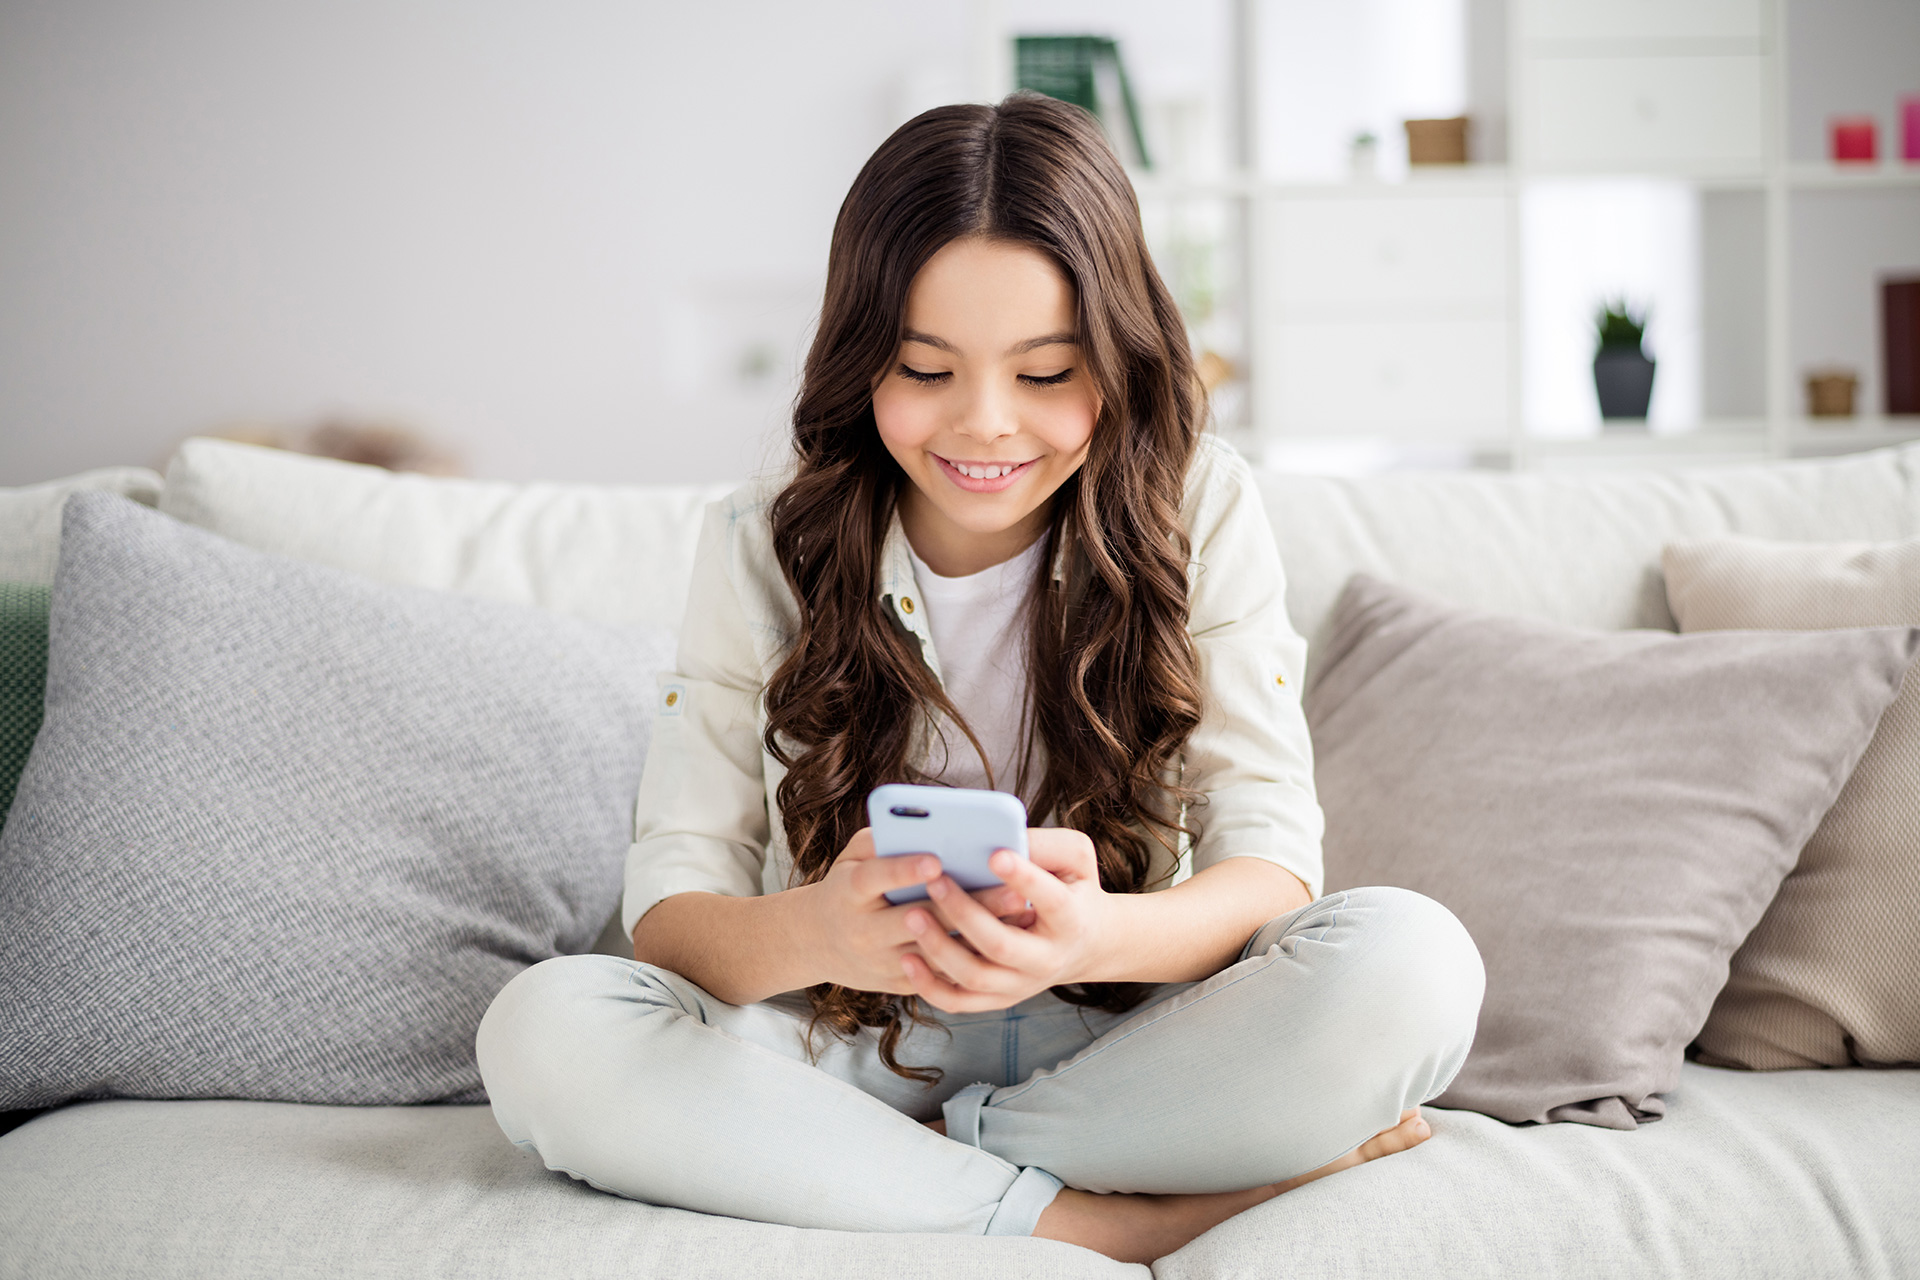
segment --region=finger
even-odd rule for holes
[[[1023,897],[1039,915],[1046,916],[1063,910],[1072,898],[1072,893],[1063,881],[1050,870],[1040,867],[1012,852],[1003,850],[993,854],[989,861],[989,868],[1005,882],[1006,886]]]
[[[1026,971],[1036,970],[1045,945],[1025,931],[1011,928],[973,899],[947,876],[929,883],[929,891],[938,913],[951,928],[958,930],[975,951],[987,960],[1007,968]]]
[[[943,1011],[952,1013],[983,1011],[1009,1007],[1006,997],[971,991],[952,983],[933,970],[922,956],[909,953],[902,956],[903,974],[911,985],[913,993]]]
[[[1030,830],[1028,861],[1064,879],[1098,878],[1098,860],[1091,840],[1083,833],[1069,829],[1045,828]]]
[[[902,970],[896,966],[891,976],[871,975],[861,980],[861,984],[858,989],[893,995],[907,995],[914,994],[913,986]],[[899,958],[904,952],[895,952],[896,965]]]
[[[996,992],[1010,989],[1020,981],[1022,975],[991,962],[958,940],[950,937],[932,914],[917,908],[908,917],[908,925],[923,957],[938,971],[959,987],[978,992]],[[996,928],[1005,928],[994,921]]]
[[[911,854],[876,858],[864,861],[853,867],[850,882],[856,894],[863,899],[877,899],[886,891],[925,883],[941,875],[941,864],[937,857],[926,854]]]
[[[972,892],[971,897],[985,909],[996,916],[1003,917],[1025,911],[1029,905],[1024,895],[1008,886],[1002,885]]]

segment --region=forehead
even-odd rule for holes
[[[1026,244],[967,237],[944,245],[915,275],[907,299],[907,327],[944,338],[965,350],[984,341],[1008,340],[1007,345],[1044,333],[1069,332],[1076,328],[1076,294],[1066,274],[1050,256]]]

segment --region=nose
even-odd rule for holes
[[[1006,391],[989,380],[978,383],[962,406],[960,415],[954,426],[959,435],[983,444],[988,444],[1017,433],[1019,428],[1015,407]]]

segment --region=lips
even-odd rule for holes
[[[1036,459],[1019,462],[961,460],[957,462],[932,454],[941,471],[956,486],[968,492],[979,493],[993,493],[1005,490],[1018,481],[1032,466]],[[967,474],[963,467],[974,470],[988,470],[1012,466],[1011,471],[999,475],[978,477]]]

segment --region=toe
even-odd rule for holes
[[[1363,1158],[1369,1160],[1407,1150],[1426,1140],[1430,1135],[1430,1130],[1425,1120],[1415,1110],[1404,1113],[1401,1122],[1394,1127],[1376,1135],[1361,1146],[1359,1151]]]

